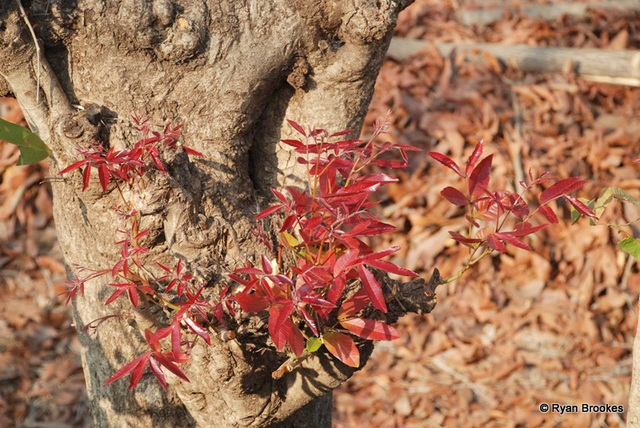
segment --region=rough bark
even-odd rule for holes
[[[278,143],[291,132],[283,124],[285,117],[313,126],[359,130],[398,13],[408,1],[190,0],[61,0],[24,2],[27,18],[15,0],[0,4],[0,74],[23,108],[27,120],[53,150],[52,175],[79,158],[75,148],[85,148],[97,140],[122,149],[136,140],[128,117],[135,112],[146,112],[158,127],[169,121],[185,124],[182,143],[205,154],[201,160],[189,159],[183,151],[167,160],[168,174],[147,173],[145,191],[138,197],[123,190],[142,214],[142,227],[152,229],[145,242],[150,248],[149,259],[166,263],[178,257],[209,286],[206,293],[217,294],[225,274],[261,251],[251,232],[255,213],[268,204],[266,188],[299,183],[291,154]],[[195,345],[185,369],[191,383],[180,382],[169,374],[169,390],[166,394],[152,376],[144,377],[136,389],[128,392],[123,381],[102,385],[113,372],[145,350],[139,329],[159,321],[142,310],[134,314],[135,324],[111,318],[93,336],[82,331],[91,321],[115,313],[131,314],[132,309],[118,300],[106,308],[104,301],[111,291],[105,281],[95,280],[74,303],[73,314],[83,348],[82,355],[94,426],[168,427],[189,426],[249,427],[268,426],[329,426],[329,393],[355,371],[323,353],[305,360],[300,367],[276,381],[270,375],[283,361],[283,356],[263,347],[265,338],[249,328],[238,331],[238,340],[215,339],[212,346]],[[116,260],[114,230],[122,222],[111,208],[121,203],[118,190],[110,187],[104,195],[95,182],[82,193],[80,173],[53,181],[54,211],[60,245],[70,270],[110,268]],[[429,285],[420,279],[401,287],[385,278],[390,323],[409,310],[425,314],[436,304],[433,290],[438,282],[437,274]],[[27,22],[36,30],[41,49],[37,50]],[[372,347],[362,347],[364,362]]]

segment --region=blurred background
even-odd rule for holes
[[[578,175],[590,181],[577,195],[592,200],[607,186],[617,186],[640,198],[640,149],[640,76],[618,76],[624,64],[610,56],[618,50],[640,50],[640,5],[632,1],[604,1],[597,3],[534,1],[511,2],[418,0],[400,15],[395,36],[427,43],[410,57],[403,50],[410,42],[396,40],[378,78],[374,97],[362,135],[366,139],[374,121],[392,112],[391,126],[385,138],[422,148],[425,152],[412,154],[410,169],[379,195],[382,214],[399,230],[375,245],[400,245],[403,249],[393,261],[428,277],[436,266],[445,278],[454,275],[465,264],[467,249],[454,243],[447,233],[467,226],[462,214],[439,195],[444,186],[460,186],[457,176],[426,156],[426,150],[440,151],[463,164],[480,138],[485,140],[485,154],[494,153],[493,189],[519,190],[518,180],[549,170],[559,179]],[[404,317],[398,325],[403,337],[391,343],[379,343],[368,365],[334,393],[334,427],[419,427],[564,426],[577,427],[624,426],[625,413],[540,413],[540,403],[627,405],[631,373],[631,349],[637,321],[640,274],[638,264],[615,246],[628,233],[638,235],[640,213],[631,206],[613,203],[600,219],[602,224],[616,224],[618,228],[591,226],[585,219],[571,226],[568,206],[558,203],[558,211],[565,220],[542,231],[527,241],[534,251],[514,250],[484,259],[457,282],[438,288],[438,304],[432,315]],[[0,426],[43,427],[90,426],[76,334],[68,319],[63,296],[65,275],[52,217],[47,161],[28,167],[15,167],[18,153],[13,145],[0,144]],[[583,51],[571,51],[558,68],[543,49],[532,65],[500,57],[502,48],[513,45],[598,49],[602,64],[611,64],[610,70],[576,68]],[[0,116],[15,123],[26,124],[15,100],[0,100]],[[497,44],[492,54],[461,46],[479,43]]]

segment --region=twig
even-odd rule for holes
[[[33,40],[36,52],[36,73],[37,87],[38,89],[36,93],[36,103],[39,104],[39,97],[41,85],[40,84],[40,74],[41,70],[40,59],[41,53],[38,41],[37,40],[35,32],[32,26],[29,21],[24,8],[20,0],[15,0],[18,6],[22,16],[29,30]]]
[[[482,385],[476,383],[469,379],[468,377],[457,371],[448,365],[446,363],[441,355],[438,355],[431,359],[432,365],[438,369],[448,374],[468,387],[472,390],[479,400],[487,403],[491,403],[492,401],[488,396],[486,387]]]
[[[518,183],[524,180],[524,173],[522,165],[522,148],[523,144],[522,133],[522,113],[516,92],[511,91],[511,98],[514,115],[514,129],[512,137],[508,143],[510,154],[512,159],[514,170],[514,189],[518,189]]]

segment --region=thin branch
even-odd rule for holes
[[[40,61],[41,52],[39,44],[34,30],[27,16],[22,4],[20,0],[16,0],[16,2],[20,11],[21,15],[29,30],[33,40],[36,53],[36,60],[37,64],[36,67],[36,71],[37,87],[40,88],[40,74],[41,70]],[[36,103],[39,104],[39,97],[40,91],[36,91]]]

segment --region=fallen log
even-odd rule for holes
[[[566,14],[573,15],[585,15],[588,9],[614,9],[627,10],[640,9],[640,2],[637,0],[611,0],[604,2],[578,3],[563,3],[536,5],[521,7],[509,7],[467,10],[461,10],[456,13],[457,20],[467,26],[474,25],[487,25],[499,20],[507,10],[516,15],[521,14],[529,18],[551,20],[562,16]]]
[[[640,85],[640,50],[612,50],[581,48],[540,47],[521,45],[507,45],[487,43],[468,44],[448,43],[439,43],[434,44],[443,57],[449,56],[454,49],[459,52],[465,52],[467,60],[477,63],[485,61],[486,52],[505,64],[510,65],[527,72],[553,72],[566,71],[568,63],[574,73],[585,77],[594,76],[597,80],[634,86]],[[400,61],[417,53],[431,42],[398,38],[393,38],[387,53],[387,57]]]

